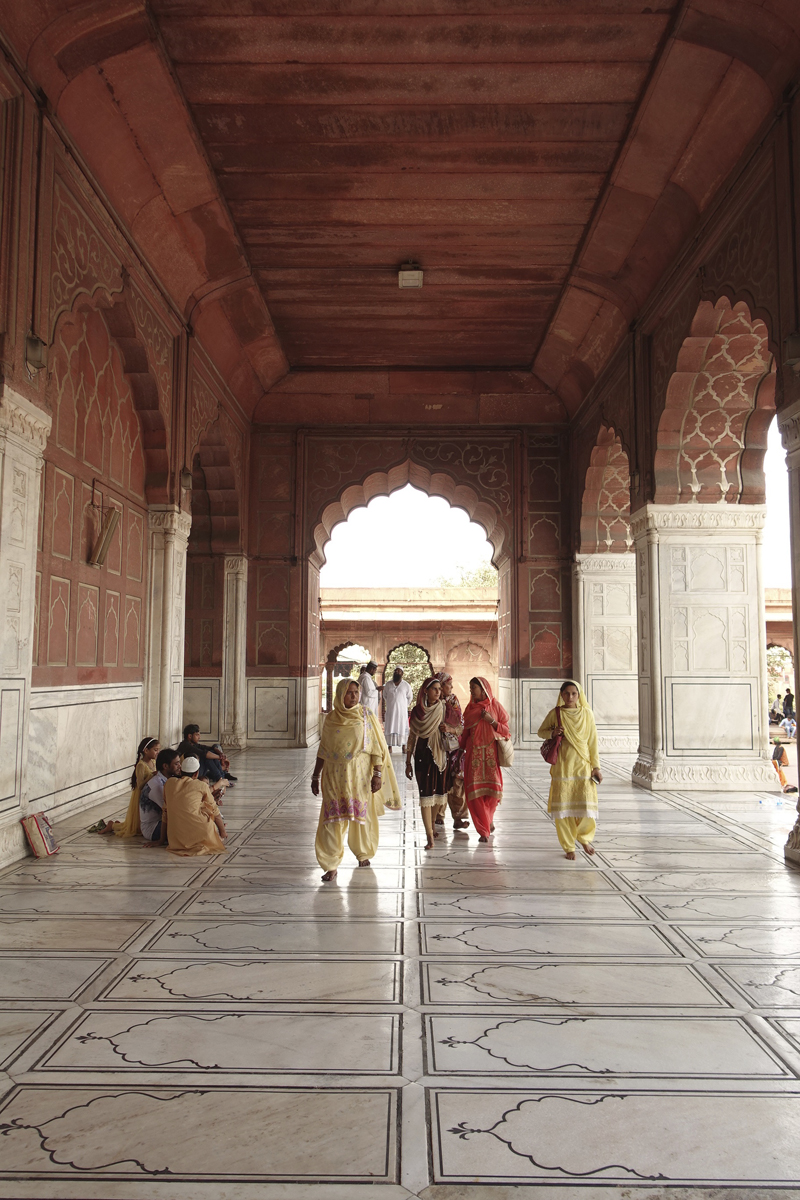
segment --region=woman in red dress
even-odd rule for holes
[[[505,709],[493,696],[490,686],[484,677],[476,677],[470,680],[471,700],[464,713],[464,730],[459,743],[465,751],[464,775],[467,804],[481,842],[487,842],[493,829],[493,819],[496,808],[502,799],[503,781],[498,761],[496,743],[498,738],[510,738],[509,718]]]

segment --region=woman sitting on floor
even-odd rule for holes
[[[131,778],[132,790],[126,815],[123,821],[115,821],[102,819],[88,831],[103,834],[115,834],[116,836],[129,838],[141,835],[139,802],[142,789],[150,780],[156,772],[155,762],[161,745],[156,737],[144,737],[137,748],[137,758]]]
[[[360,690],[357,680],[341,679],[337,686],[332,710],[325,719],[311,783],[312,794],[319,796],[321,782],[322,802],[315,844],[316,857],[324,872],[322,882],[335,880],[344,853],[345,839],[361,867],[368,867],[377,850],[379,837],[378,819],[386,808],[401,809],[401,803],[395,775],[386,741],[375,714],[359,703]]]
[[[208,784],[198,778],[201,762],[196,758],[190,756],[183,759],[180,778],[169,778],[164,785],[164,805],[162,819],[162,838],[165,830],[169,852],[182,856],[198,856],[225,852],[223,841],[227,836],[226,829],[218,807]]]

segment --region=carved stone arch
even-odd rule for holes
[[[689,331],[678,352],[676,369],[668,381],[665,407],[659,421],[654,462],[655,502],[661,504],[697,502],[764,503],[763,459],[769,426],[775,414],[776,372],[767,327],[761,319],[753,316],[742,299],[733,305],[725,295],[713,304],[706,299],[699,302]]]
[[[235,554],[241,548],[241,528],[239,492],[228,446],[218,422],[205,429],[192,455],[192,528],[190,548],[193,552],[208,554]]]
[[[493,562],[495,566],[503,555],[505,539],[505,527],[500,512],[490,500],[482,498],[471,486],[460,483],[444,472],[433,472],[409,459],[386,470],[371,473],[362,482],[346,486],[338,500],[328,503],[313,531],[312,563],[320,568],[325,562],[325,548],[335,526],[346,520],[354,509],[365,506],[375,497],[389,495],[410,483],[429,495],[444,498],[451,506],[463,509],[472,520],[482,525],[494,548]]]
[[[427,656],[428,661],[432,666],[430,650],[426,647],[419,643],[410,639],[405,639],[395,644],[387,651],[386,657],[387,665],[393,652],[405,646],[410,645],[415,647]]]
[[[630,526],[630,473],[628,456],[619,436],[613,428],[601,424],[586,475],[581,509],[580,550],[584,554],[607,553],[623,553],[632,550]]]
[[[148,504],[164,504],[170,501],[169,435],[160,400],[159,387],[150,369],[147,351],[124,295],[112,295],[100,288],[89,294],[83,290],[76,294],[71,310],[62,310],[54,327],[49,355],[50,399],[54,399],[52,388],[58,388],[58,361],[62,352],[68,353],[63,333],[66,326],[77,326],[84,345],[72,342],[73,349],[79,356],[87,387],[96,386],[97,378],[89,375],[89,369],[96,371],[97,364],[92,357],[100,351],[88,327],[94,317],[101,321],[107,337],[110,355],[116,353],[131,394],[134,409],[138,417],[145,468],[144,493]]]
[[[355,642],[351,638],[331,648],[328,652],[327,663],[334,663],[338,660],[338,655],[345,649],[351,646],[359,646],[371,653],[370,649],[361,642]]]

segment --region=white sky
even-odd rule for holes
[[[472,569],[490,560],[492,548],[482,527],[471,522],[465,510],[451,507],[443,498],[431,497],[409,484],[387,497],[376,497],[367,507],[354,510],[346,521],[335,527],[326,549],[326,563],[321,572],[321,586],[332,588],[355,587],[434,587],[439,577],[457,574],[460,566]]]
[[[450,507],[444,499],[429,496],[409,484],[387,497],[376,497],[367,507],[354,510],[347,521],[335,527],[326,549],[327,561],[321,572],[322,587],[416,587],[435,586],[440,576],[457,575],[460,567],[471,569],[491,560],[491,547],[481,526],[471,522],[465,511]],[[792,587],[789,548],[788,476],[776,420],[772,421],[765,460],[767,515],[763,553],[764,587]]]

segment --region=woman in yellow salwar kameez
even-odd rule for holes
[[[372,711],[359,703],[359,686],[356,680],[344,679],[337,685],[333,708],[325,720],[311,783],[312,794],[319,797],[321,780],[322,802],[315,844],[316,857],[324,872],[323,883],[334,880],[344,854],[345,839],[361,867],[368,866],[377,849],[379,837],[378,820],[386,808],[401,809],[401,801],[388,747],[376,716]]]
[[[131,778],[131,794],[125,818],[121,821],[105,820],[92,827],[90,831],[106,834],[113,834],[119,837],[130,838],[141,835],[139,801],[142,790],[156,772],[155,761],[161,746],[157,738],[147,737],[142,739],[137,749],[137,758]]]
[[[552,738],[560,723],[563,733],[556,762],[550,768],[551,782],[548,800],[548,812],[554,820],[558,838],[567,859],[574,860],[576,839],[588,855],[594,854],[592,842],[595,835],[598,810],[597,785],[603,780],[599,764],[597,733],[593,714],[580,685],[573,681],[566,681],[561,687],[556,708],[550,711],[538,731],[538,736],[544,739]]]

